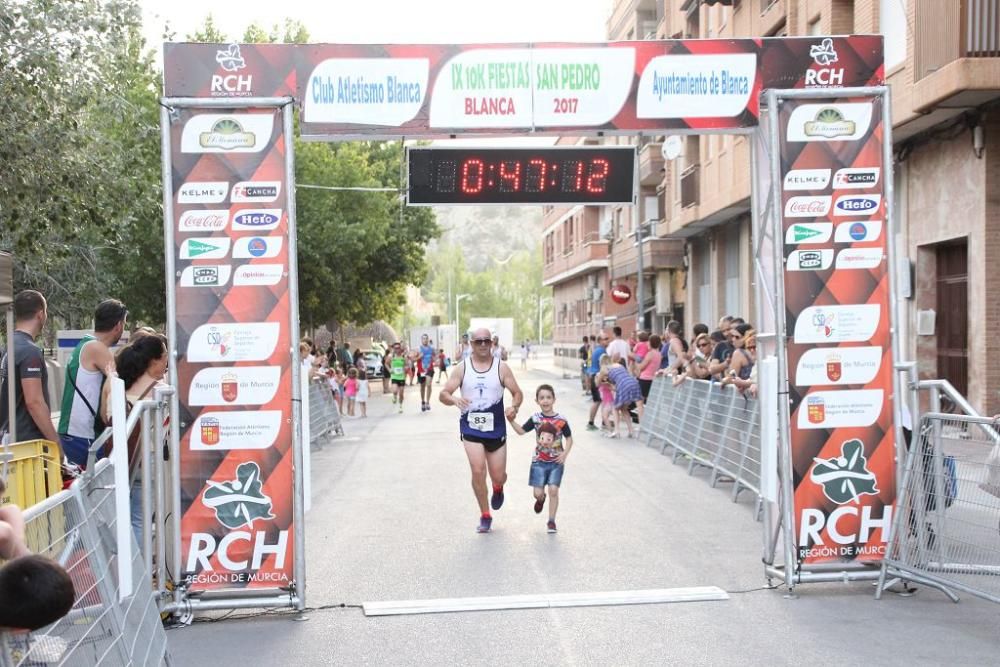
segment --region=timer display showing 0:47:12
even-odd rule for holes
[[[467,203],[472,204],[631,203],[633,195],[634,165],[634,149],[630,147],[568,147],[539,149],[412,149],[408,151],[409,173],[409,204]]]

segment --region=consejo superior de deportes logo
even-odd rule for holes
[[[224,482],[206,481],[209,487],[203,494],[203,504],[213,510],[218,521],[227,528],[234,529],[244,526],[251,526],[256,519],[275,519],[271,512],[272,504],[271,498],[263,492],[259,465],[255,462],[244,462],[237,467],[235,479]]]
[[[810,479],[823,487],[824,495],[833,502],[841,505],[857,500],[863,495],[877,495],[879,492],[875,475],[867,467],[867,461],[863,451],[863,443],[856,438],[843,442],[841,449],[841,456],[827,459],[814,458],[815,464],[810,472]]]

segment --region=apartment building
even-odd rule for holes
[[[905,257],[898,269],[905,316],[900,324],[903,358],[917,360],[922,378],[946,378],[980,410],[990,414],[1000,413],[1000,340],[986,329],[1000,317],[1000,273],[990,268],[1000,266],[1000,25],[1000,0],[619,0],[613,4],[607,26],[609,40],[853,34],[882,34],[885,39],[885,73],[892,97],[897,244]],[[660,330],[668,319],[680,319],[688,333],[695,322],[715,323],[722,314],[753,315],[755,309],[751,268],[750,195],[750,138],[739,136],[617,137],[607,141],[639,143],[641,195],[638,207],[548,210],[544,229],[553,252],[546,255],[545,282],[554,287],[556,345],[569,349],[584,333],[619,323],[626,331],[634,330],[641,307],[633,300],[620,307],[608,298],[611,285],[626,284],[636,293],[637,271],[636,230],[644,228],[642,327]],[[673,159],[664,159],[661,148],[669,140]],[[574,236],[567,237],[566,220],[575,220]]]

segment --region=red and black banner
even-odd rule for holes
[[[869,96],[854,99],[781,99],[778,116],[781,174],[787,349],[796,540],[799,562],[809,563],[848,560],[877,561],[882,560],[896,492],[894,453],[892,350],[885,179],[892,176],[883,161],[884,126],[882,97]]]
[[[292,369],[290,326],[294,309],[289,304],[289,185],[286,181],[286,140],[281,109],[188,108],[175,110],[169,127],[172,165],[173,229],[174,278],[176,374],[180,408],[180,462],[182,574],[192,591],[252,587],[286,587],[293,580]]]
[[[445,136],[456,134],[512,134],[631,133],[644,130],[719,130],[754,127],[759,123],[759,94],[766,89],[873,86],[884,83],[882,36],[852,36],[713,40],[653,40],[586,44],[562,43],[447,45],[402,45],[164,44],[164,93],[166,97],[268,97],[293,95],[301,109],[302,136],[356,137]]]

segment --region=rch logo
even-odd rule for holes
[[[811,46],[809,54],[813,59],[815,64],[824,69],[807,69],[805,76],[805,82],[807,86],[838,86],[843,85],[844,77],[844,68],[830,68],[832,64],[838,62],[838,54],[834,48],[832,38],[825,38],[820,44]]]
[[[828,459],[814,458],[815,465],[810,472],[810,478],[814,483],[822,485],[825,496],[834,503],[841,505],[858,500],[863,495],[878,495],[876,476],[866,466],[867,461],[863,451],[863,443],[857,439],[850,439],[841,445],[842,455]]]
[[[232,530],[244,526],[251,527],[255,519],[272,519],[276,517],[271,513],[272,503],[270,497],[263,493],[259,466],[254,462],[246,462],[239,465],[236,472],[236,479],[225,482],[206,481],[209,487],[204,493],[203,498],[204,505],[214,510],[216,517],[221,524]]]
[[[252,75],[241,76],[234,74],[223,75],[213,74],[211,81],[211,92],[216,95],[250,95],[252,88]],[[216,61],[225,72],[237,72],[246,66],[245,59],[241,56],[239,44],[229,44],[228,50],[219,50],[216,54]]]

